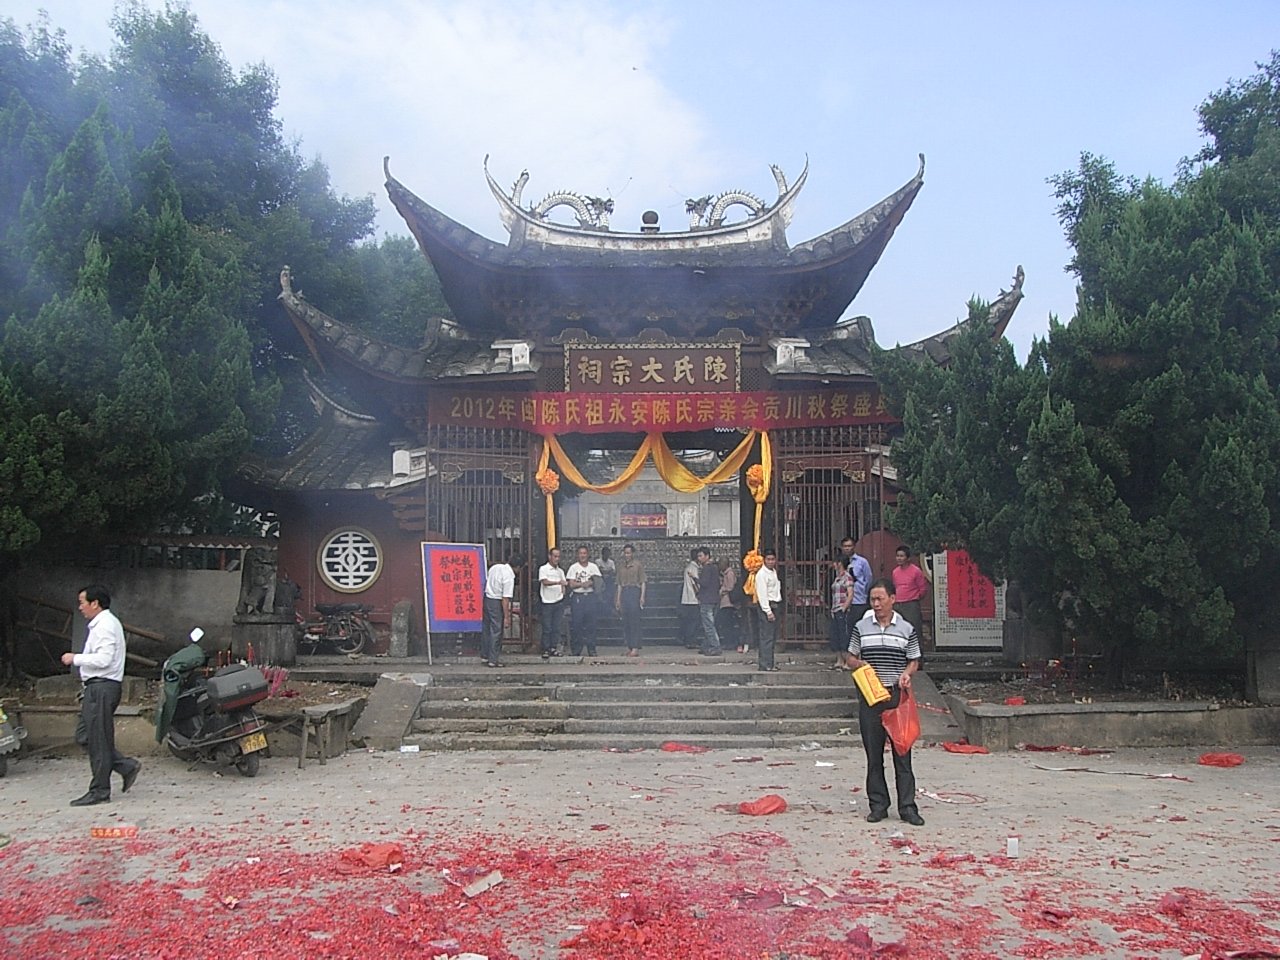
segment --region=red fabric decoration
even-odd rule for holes
[[[787,808],[787,804],[784,798],[775,794],[768,794],[755,801],[746,801],[739,803],[738,812],[745,815],[758,816],[775,814],[785,812]]]
[[[1242,755],[1234,753],[1207,753],[1201,755],[1198,762],[1202,765],[1227,768],[1238,766],[1244,763],[1245,759]]]
[[[897,707],[883,711],[881,715],[882,723],[892,742],[895,753],[899,756],[904,756],[918,738],[920,734],[919,718],[914,699],[909,688],[901,688],[900,701]]]
[[[963,754],[989,754],[988,749],[982,746],[967,743],[953,742],[944,742],[942,745],[945,750],[952,753]]]

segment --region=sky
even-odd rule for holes
[[[507,239],[482,173],[485,156],[496,181],[507,187],[527,168],[526,204],[560,188],[615,200],[614,229],[636,230],[645,209],[658,211],[664,231],[687,226],[684,199],[740,188],[771,202],[777,195],[769,164],[796,178],[808,158],[810,173],[786,236],[794,245],[834,228],[893,192],[915,174],[920,152],[926,156],[925,186],[847,315],[869,315],[880,344],[909,343],[944,329],[964,316],[970,296],[994,299],[1023,265],[1026,296],[1007,333],[1021,358],[1055,315],[1065,323],[1075,311],[1075,281],[1063,268],[1069,258],[1047,177],[1075,168],[1082,150],[1108,157],[1121,174],[1170,182],[1180,161],[1202,145],[1195,110],[1209,94],[1250,75],[1280,42],[1280,4],[1270,0],[1026,3],[710,0],[362,0],[190,0],[189,6],[235,71],[266,62],[280,81],[278,115],[304,154],[325,161],[337,192],[378,199],[380,233],[408,233],[383,190],[382,157],[400,182],[443,212],[496,241]],[[111,4],[102,0],[6,0],[0,12],[25,27],[43,9],[78,52],[109,54]]]

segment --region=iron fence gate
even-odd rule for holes
[[[512,621],[504,643],[525,648],[532,640],[529,622],[533,581],[542,558],[538,545],[544,541],[536,525],[543,502],[532,477],[535,469],[531,437],[522,431],[463,427],[431,426],[427,431],[426,530],[442,536],[449,542],[484,544],[488,565],[518,553],[525,557],[524,567],[518,569]]]
[[[777,545],[785,611],[782,638],[792,645],[825,646],[830,630],[831,561],[839,554],[839,542],[847,536],[855,539],[881,528],[882,484],[874,448],[885,441],[885,428],[877,425],[778,431],[773,435],[774,477],[773,543]]]

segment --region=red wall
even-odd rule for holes
[[[408,599],[413,605],[412,629],[418,636],[425,632],[420,545],[424,538],[422,533],[412,534],[400,528],[388,504],[367,493],[354,492],[350,494],[328,494],[316,498],[296,499],[279,510],[280,534],[278,552],[278,571],[301,587],[298,609],[304,616],[313,612],[316,603],[358,602],[373,605],[371,618],[379,629],[380,640],[375,652],[384,652],[393,609],[398,602]],[[321,543],[336,529],[349,526],[359,527],[374,537],[382,548],[383,564],[379,577],[370,587],[358,593],[342,593],[329,588],[318,572],[316,555]]]

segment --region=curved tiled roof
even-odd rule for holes
[[[835,229],[791,248],[779,230],[755,241],[735,236],[732,243],[713,232],[686,231],[674,234],[625,235],[625,245],[606,233],[580,231],[588,240],[573,244],[511,242],[505,245],[486,239],[425,202],[387,172],[388,195],[435,268],[447,301],[462,327],[496,337],[542,332],[569,318],[594,333],[619,334],[618,324],[634,326],[666,316],[683,316],[686,334],[698,335],[732,320],[758,335],[776,335],[831,326],[857,294],[923,185],[923,158],[915,176],[891,195]]]

